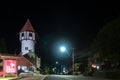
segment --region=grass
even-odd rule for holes
[[[12,76],[6,76],[5,78],[2,76],[0,76],[0,80],[17,80],[18,77]],[[32,72],[30,73],[33,73],[34,76],[39,76],[42,75],[37,72],[33,72],[35,73]]]
[[[34,76],[40,76],[42,74],[38,73],[33,73]]]
[[[8,77],[2,78],[4,77],[0,76],[0,80],[10,80],[16,78],[18,77]]]

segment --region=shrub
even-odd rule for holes
[[[106,78],[115,79],[120,79],[120,70],[115,71],[117,70],[113,71],[114,70],[108,70],[103,72],[105,73],[104,77]]]
[[[87,76],[92,76],[92,72],[88,71],[86,71],[82,73],[84,74],[82,75]]]
[[[114,79],[120,79],[120,70],[107,70],[103,71],[97,71],[92,75],[95,77],[105,78]]]
[[[78,75],[78,72],[73,72],[73,75]]]

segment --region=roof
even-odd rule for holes
[[[13,54],[0,54],[0,57],[3,59],[16,59],[17,61],[17,65],[22,66],[34,66],[34,64],[33,64],[27,59],[22,55],[21,54],[17,55]]]
[[[30,31],[35,32],[34,28],[33,28],[32,24],[31,24],[29,19],[28,18],[25,24],[21,30],[19,31],[21,32],[26,31]]]
[[[18,63],[18,65],[27,66],[36,66],[32,63],[22,55],[21,56],[20,54],[21,58],[19,58]]]

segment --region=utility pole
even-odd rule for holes
[[[72,57],[72,62],[73,74],[74,72],[74,48],[71,49],[73,50]]]

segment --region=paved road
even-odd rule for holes
[[[89,77],[79,76],[65,75],[43,75],[39,76],[31,76],[22,78],[14,79],[10,79],[13,80],[112,80],[110,79],[97,78]]]
[[[109,79],[97,78],[90,77],[78,76],[66,75],[51,75],[47,76],[44,80],[111,80]]]
[[[17,78],[11,79],[9,80],[44,80],[44,78],[48,75],[41,75],[37,76],[29,76]]]

